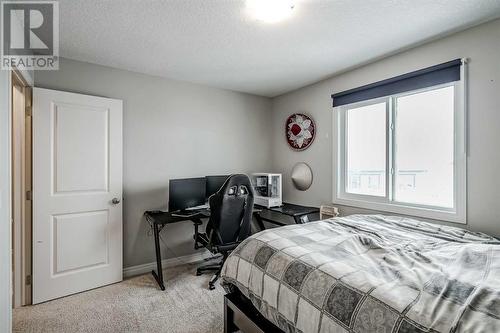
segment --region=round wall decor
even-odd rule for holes
[[[294,185],[298,190],[304,191],[308,189],[312,184],[313,178],[313,174],[311,168],[307,164],[303,162],[298,162],[293,168],[291,174],[291,178]]]
[[[291,148],[298,150],[303,150],[309,147],[313,141],[315,136],[315,124],[313,120],[308,116],[300,113],[296,113],[289,116],[286,122],[285,128],[287,141]]]

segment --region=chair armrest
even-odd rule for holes
[[[232,243],[221,245],[216,245],[212,247],[216,250],[216,251],[220,253],[221,252],[226,252],[234,250],[241,242],[236,242],[238,243]]]

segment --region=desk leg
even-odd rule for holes
[[[192,218],[191,221],[193,222],[195,230],[195,233],[193,237],[194,239],[194,248],[195,250],[199,249],[203,247],[202,245],[198,245],[199,227],[201,224],[202,226],[202,222],[200,218]]]
[[[262,219],[261,220],[260,213],[256,212],[253,215],[257,221],[258,227],[259,225],[260,231],[261,231],[266,229]]]
[[[162,268],[161,257],[160,247],[159,232],[158,224],[154,223],[153,222],[153,227],[155,246],[156,255],[157,271],[152,270],[152,274],[155,279],[157,282],[161,290],[165,290],[165,286],[164,285]]]

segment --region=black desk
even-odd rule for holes
[[[146,211],[144,215],[148,223],[150,223],[153,229],[156,257],[156,261],[157,267],[156,272],[152,269],[152,274],[159,286],[161,290],[165,290],[162,268],[159,233],[162,229],[168,224],[186,221],[192,221],[196,228],[202,224],[202,218],[210,218],[210,212],[208,209],[197,212],[199,213],[189,216],[175,216],[175,213],[152,211]],[[261,212],[268,211],[289,216],[294,218],[295,223],[300,224],[308,222],[307,215],[310,214],[318,213],[319,209],[315,207],[309,207],[285,203],[284,202],[283,206],[270,208],[254,205],[254,209],[253,214],[261,230],[266,230],[263,221],[265,221],[282,226],[286,224],[261,215]]]
[[[271,218],[263,216],[260,214],[264,211],[267,211],[281,214],[289,216],[293,218],[296,224],[300,224],[305,223],[309,221],[307,216],[310,214],[319,213],[319,208],[314,207],[310,207],[292,204],[287,203],[283,203],[283,205],[279,207],[275,207],[269,208],[255,205],[253,215],[256,219],[262,231],[265,227],[263,221],[269,222],[278,225],[283,226],[288,224],[283,223]]]
[[[146,219],[151,225],[153,229],[156,257],[157,271],[152,270],[152,274],[159,286],[161,290],[165,290],[162,268],[161,257],[159,234],[163,227],[168,224],[186,221],[192,221],[196,227],[202,224],[202,218],[207,218],[210,216],[210,212],[207,210],[203,210],[191,216],[175,216],[176,213],[163,212],[155,211],[146,211],[144,215]]]

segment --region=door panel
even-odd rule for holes
[[[122,203],[112,204],[112,198],[122,198],[122,102],[118,100],[45,89],[34,88],[33,96],[33,304],[123,280],[122,279]]]
[[[55,193],[68,192],[103,191],[108,191],[108,167],[107,159],[109,144],[108,121],[109,113],[106,108],[91,108],[83,106],[63,104],[58,103],[53,106],[53,114],[54,142],[55,162],[54,166],[55,178]]]
[[[76,213],[53,216],[53,228],[54,232],[53,253],[55,265],[53,275],[70,272],[83,269],[93,269],[95,266],[108,264],[108,255],[109,243],[108,236],[109,224],[108,226],[109,218],[108,211],[103,211]]]

